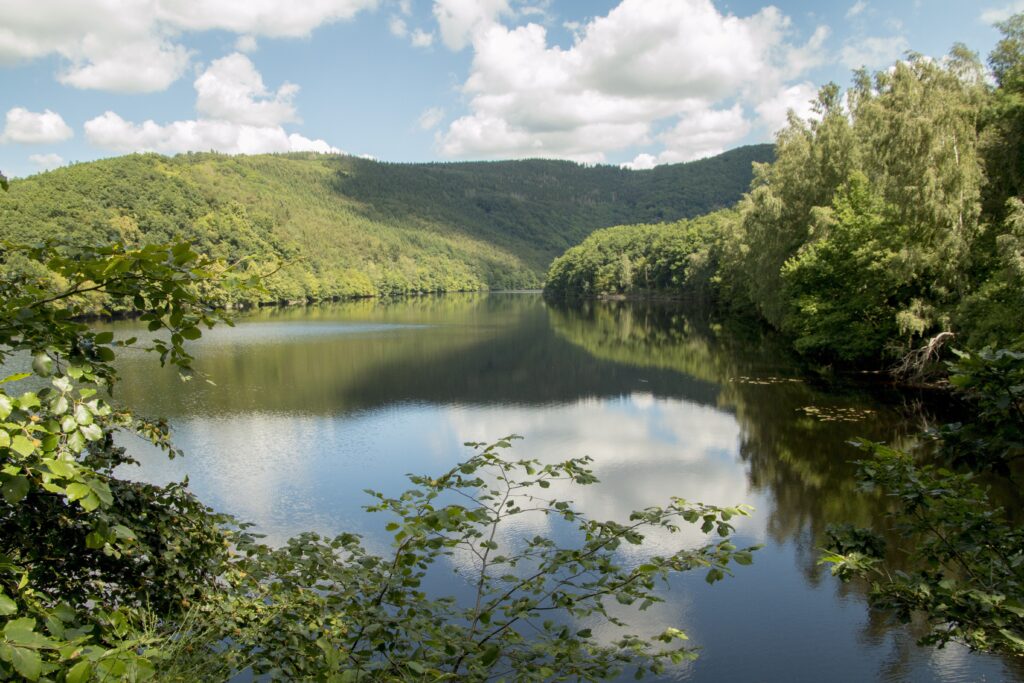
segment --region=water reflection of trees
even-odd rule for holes
[[[577,310],[554,308],[550,314],[555,332],[597,357],[637,366],[670,369],[717,385],[717,406],[734,413],[742,431],[738,454],[748,463],[751,487],[771,493],[774,504],[766,527],[775,541],[798,540],[813,548],[828,525],[842,522],[867,523],[881,510],[877,500],[857,490],[854,476],[857,451],[846,443],[857,436],[892,442],[904,440],[914,431],[902,406],[890,395],[879,395],[864,388],[827,386],[809,379],[772,336],[759,330],[708,325],[670,304],[640,304],[620,302],[593,302]],[[805,565],[810,576],[818,574],[812,549]]]
[[[634,366],[668,369],[718,385],[717,406],[734,413],[741,429],[739,455],[748,465],[750,487],[770,493],[771,509],[767,511],[766,532],[775,543],[791,543],[804,578],[811,586],[832,580],[817,562],[827,526],[848,523],[884,530],[883,516],[891,502],[859,489],[855,475],[859,452],[847,442],[859,437],[903,445],[914,441],[923,424],[933,420],[919,397],[878,386],[811,379],[771,334],[752,328],[710,325],[676,305],[665,303],[590,302],[575,308],[553,306],[550,315],[555,333],[596,357]],[[923,624],[894,629],[894,620],[883,612],[871,611],[860,638],[876,647],[888,638],[892,648],[879,677],[902,681],[911,670],[917,639],[927,632]],[[865,585],[832,583],[838,595],[865,600]],[[894,566],[900,568],[900,546],[908,540],[890,533],[886,540],[893,552]],[[1013,671],[1020,666],[1007,662]]]

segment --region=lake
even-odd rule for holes
[[[210,380],[185,382],[144,354],[124,354],[117,397],[145,414],[167,417],[184,458],[169,460],[139,441],[125,441],[143,464],[124,474],[160,484],[187,477],[202,501],[252,523],[275,544],[301,531],[363,533],[370,549],[387,550],[386,517],[364,513],[367,487],[395,495],[406,489],[405,473],[440,473],[471,453],[462,443],[522,434],[512,454],[550,461],[590,455],[601,484],[572,490],[576,505],[593,517],[625,520],[631,510],[668,502],[671,495],[720,505],[751,504],[756,511],[737,525],[737,545],[764,544],[751,566],[737,568],[735,577],[708,586],[701,571],[673,579],[663,603],[630,618],[647,633],[680,627],[701,650],[698,661],[673,669],[667,681],[994,681],[1019,679],[1021,672],[996,657],[973,655],[958,646],[932,651],[913,644],[921,633],[867,609],[863,586],[839,584],[817,561],[824,531],[830,523],[879,521],[884,502],[858,491],[851,461],[860,454],[845,442],[859,436],[896,443],[910,442],[927,414],[916,397],[862,384],[831,385],[804,375],[778,343],[756,331],[706,326],[674,305],[595,302],[573,308],[547,304],[537,293],[474,294],[265,310],[240,317],[236,328],[215,328],[193,345],[197,368]],[[701,538],[688,531],[680,536],[653,537],[646,553],[659,554]],[[458,576],[447,572],[446,592],[463,592]],[[123,321],[111,327],[128,336],[140,326]],[[547,528],[512,530],[540,534]]]

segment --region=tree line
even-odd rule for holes
[[[594,229],[628,221],[692,216],[736,202],[751,179],[750,161],[770,159],[770,145],[738,149],[713,159],[636,172],[609,166],[588,167],[573,163],[541,160],[471,164],[389,164],[350,157],[301,154],[236,157],[210,153],[185,154],[170,158],[154,154],[140,154],[79,164],[11,182],[10,192],[0,194],[0,237],[22,243],[43,241],[68,246],[94,246],[117,242],[131,246],[187,240],[203,253],[262,275],[263,289],[221,293],[225,304],[299,302],[436,292],[539,287],[550,260]],[[6,268],[34,272],[31,263],[14,258]]]
[[[941,61],[912,53],[889,69],[872,74],[858,70],[846,91],[831,83],[820,90],[808,120],[793,116],[778,135],[773,163],[756,164],[750,189],[734,208],[711,217],[654,226],[623,226],[597,232],[552,263],[545,288],[553,295],[659,294],[701,298],[728,312],[753,314],[788,335],[798,351],[834,363],[874,363],[900,357],[942,332],[953,332],[967,345],[1010,344],[1024,331],[1024,231],[1022,122],[1024,111],[1024,20],[1019,15],[1000,25],[1004,36],[988,59],[989,70],[964,46],[958,45]]]

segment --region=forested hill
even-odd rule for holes
[[[625,222],[679,219],[736,203],[752,179],[751,162],[772,159],[771,145],[739,148],[714,158],[642,171],[541,160],[469,163],[391,164],[350,157],[306,154],[234,156],[206,153],[166,157],[154,154],[134,155],[79,164],[12,182],[10,192],[0,196],[0,238],[21,241],[48,240],[93,245],[111,242],[161,242],[185,238],[207,253],[233,260],[248,257],[246,267],[264,270],[285,264],[268,282],[267,300],[318,299],[345,296],[537,286],[550,260],[597,229]]]
[[[390,223],[420,218],[448,226],[506,247],[532,264],[543,267],[569,247],[579,243],[595,229],[630,222],[658,222],[698,216],[734,204],[750,186],[752,162],[769,162],[774,158],[771,144],[740,147],[712,158],[684,164],[663,165],[650,170],[633,171],[614,166],[586,166],[566,161],[544,160],[414,164],[381,163],[353,157],[344,158],[336,186],[341,193],[366,204],[374,218]]]

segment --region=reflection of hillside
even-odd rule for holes
[[[555,333],[596,357],[639,367],[656,367],[717,384],[716,405],[735,414],[741,430],[739,454],[749,465],[749,481],[755,489],[770,491],[774,501],[766,530],[777,541],[796,540],[807,546],[805,570],[809,577],[819,576],[815,550],[827,525],[846,522],[865,523],[880,510],[878,502],[858,491],[854,475],[857,451],[846,443],[857,436],[890,442],[905,435],[906,416],[877,402],[879,397],[856,391],[826,391],[801,379],[794,363],[777,348],[771,338],[747,331],[744,335],[715,332],[690,318],[677,304],[661,303],[591,302],[578,311],[570,309],[553,310],[551,317]],[[835,414],[864,418],[855,422],[823,419]]]
[[[243,320],[235,329],[213,330],[195,347],[198,366],[216,385],[196,383],[184,391],[175,372],[154,372],[152,358],[127,358],[122,365],[126,391],[119,397],[152,413],[173,418],[200,410],[207,414],[228,415],[255,411],[311,415],[337,415],[399,403],[539,405],[570,402],[587,397],[618,396],[640,391],[714,405],[715,389],[711,384],[668,370],[637,371],[634,367],[593,357],[552,334],[546,308],[538,295],[459,296],[416,299],[388,304],[366,301],[327,307],[263,312]]]

